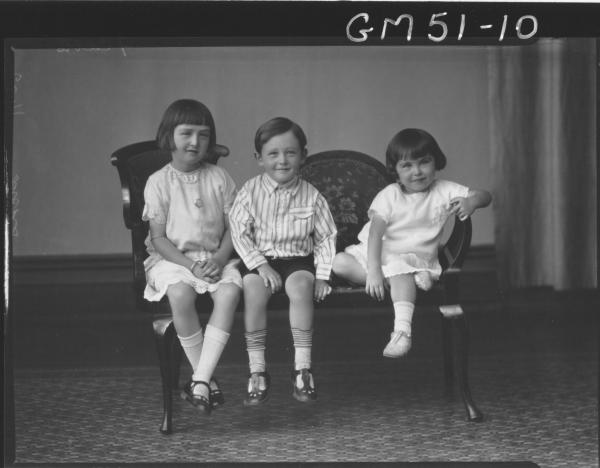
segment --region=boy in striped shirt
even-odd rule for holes
[[[299,177],[299,170],[307,155],[305,134],[299,125],[286,118],[277,117],[263,124],[255,135],[255,156],[264,173],[246,182],[239,192],[229,213],[233,244],[243,263],[241,268],[245,304],[244,317],[250,372],[247,397],[243,403],[248,406],[260,405],[268,398],[270,376],[266,370],[265,353],[267,318],[267,303],[272,294],[283,288],[290,300],[290,323],[295,350],[295,366],[292,372],[293,396],[300,402],[314,401],[317,396],[311,368],[311,355],[314,307],[313,299],[320,302],[332,291],[328,283],[335,254],[336,227],[326,200],[315,187]]]

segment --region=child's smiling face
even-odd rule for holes
[[[399,181],[407,193],[413,193],[426,191],[434,181],[436,171],[434,158],[430,155],[426,155],[417,159],[403,160],[399,160],[395,168],[398,175]]]
[[[197,169],[205,159],[208,149],[210,138],[210,127],[203,125],[181,124],[175,127],[173,137],[175,148],[172,152],[173,166],[177,169],[186,172]]]
[[[262,146],[260,153],[255,153],[259,164],[272,179],[280,185],[284,185],[292,180],[298,175],[300,167],[306,156],[306,149],[301,147],[296,137],[292,131],[289,131],[271,138]]]

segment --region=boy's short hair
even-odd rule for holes
[[[273,137],[291,131],[299,142],[301,149],[305,148],[307,144],[307,139],[305,134],[301,127],[290,119],[283,117],[277,117],[272,119],[271,119],[260,126],[256,133],[254,143],[256,152],[260,153],[264,145]]]
[[[159,126],[156,137],[157,143],[160,149],[171,151],[175,150],[174,135],[174,130],[177,126],[182,124],[195,125],[203,125],[209,127],[210,131],[209,144],[210,149],[216,144],[216,131],[213,117],[209,109],[202,103],[196,100],[190,99],[181,99],[174,102],[168,107],[164,113]]]
[[[431,155],[433,157],[436,170],[442,170],[446,165],[446,157],[440,148],[433,136],[424,130],[411,128],[400,131],[392,138],[387,147],[386,154],[386,165],[389,171],[395,178],[397,177],[396,166],[398,161],[418,159],[427,155]]]

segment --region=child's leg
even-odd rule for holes
[[[364,285],[366,282],[366,273],[364,269],[352,255],[344,252],[339,252],[334,258],[332,270],[336,275],[357,285]]]
[[[266,367],[265,356],[267,321],[267,304],[271,294],[270,288],[265,287],[263,278],[256,274],[246,274],[243,279],[245,308],[244,309],[244,319],[246,334],[247,347],[249,356],[250,372],[264,372]]]
[[[264,285],[264,281],[259,275],[250,273],[243,276],[244,308],[245,337],[249,359],[250,376],[246,398],[243,404],[251,406],[260,404],[266,400],[269,384],[269,379],[266,369],[265,355],[267,326],[267,304],[272,291]]]
[[[313,376],[311,370],[311,356],[313,329],[314,307],[313,297],[314,289],[314,276],[310,271],[301,270],[290,274],[285,283],[285,289],[290,301],[290,323],[295,349],[295,363],[292,375],[294,398],[302,402],[310,402],[317,398]]]
[[[213,311],[206,327],[202,352],[199,361],[192,378],[195,381],[201,381],[210,382],[212,375],[220,357],[229,338],[236,308],[238,304],[240,296],[240,288],[234,284],[228,283],[220,285],[216,291],[211,294],[214,305]],[[201,391],[206,392],[206,387],[198,387]]]
[[[384,356],[389,357],[400,357],[406,354],[409,350],[411,346],[411,326],[416,296],[416,288],[414,278],[412,274],[395,275],[389,279],[390,283],[390,291],[395,313],[394,326],[390,341],[384,350]]]
[[[167,295],[172,311],[174,327],[186,355],[193,370],[195,370],[200,358],[203,345],[203,336],[201,327],[195,307],[195,302],[197,295],[191,286],[183,283],[177,283],[170,286],[167,290]]]
[[[290,301],[289,317],[295,348],[295,370],[311,368],[311,356],[313,327],[314,307],[313,295],[314,291],[314,276],[310,271],[301,270],[293,273],[286,279],[285,285],[285,289]]]

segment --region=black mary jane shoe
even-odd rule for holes
[[[293,397],[297,400],[304,403],[309,402],[315,401],[317,399],[317,395],[313,379],[311,379],[312,375],[311,369],[305,369],[298,370],[292,370],[291,376],[293,387]],[[303,384],[302,388],[298,388],[296,383],[298,375],[301,375],[302,382]]]
[[[269,373],[265,371],[266,372],[255,372],[250,374],[249,379],[248,385],[247,396],[244,402],[244,406],[256,406],[261,404],[265,402],[268,398],[269,391],[270,387],[270,377]],[[259,389],[259,381],[260,377],[263,377],[265,381],[265,389]]]
[[[220,388],[219,384],[216,378],[212,377],[210,383],[210,397],[209,397],[212,409],[214,409],[224,404],[225,400],[224,395]]]
[[[203,381],[194,381],[192,380],[185,384],[180,394],[181,398],[187,401],[194,406],[194,407],[207,414],[210,414],[212,408],[210,399],[202,395],[198,394],[194,394],[194,388],[198,385],[204,385],[209,391],[210,396],[210,388],[209,384]]]

